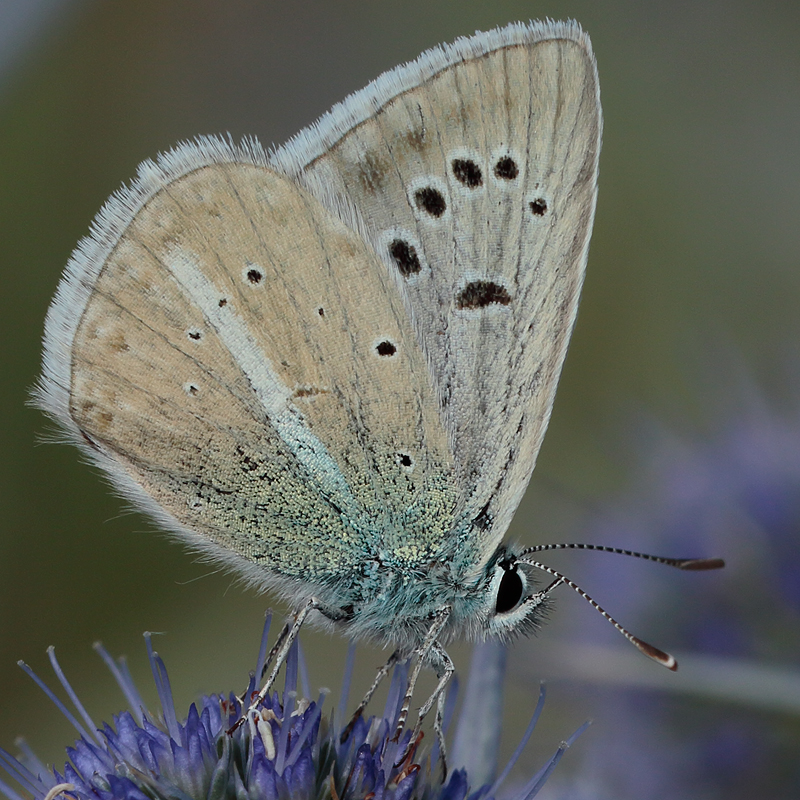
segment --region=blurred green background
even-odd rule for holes
[[[571,498],[597,502],[626,484],[623,433],[630,409],[639,409],[680,429],[704,424],[714,408],[703,382],[720,349],[731,348],[762,385],[781,387],[780,360],[797,358],[800,283],[800,4],[784,2],[564,1],[543,2],[410,0],[263,2],[252,0],[137,0],[133,2],[63,2],[26,36],[0,43],[11,54],[0,62],[0,340],[2,417],[0,455],[0,745],[12,749],[14,736],[21,733],[47,761],[58,762],[74,734],[14,662],[21,658],[49,677],[44,648],[52,644],[89,711],[105,718],[123,702],[89,645],[99,638],[113,654],[126,653],[147,697],[152,698],[141,632],[165,632],[155,643],[167,662],[180,709],[199,693],[241,687],[256,655],[266,599],[238,588],[232,578],[198,562],[116,499],[70,447],[39,443],[51,427],[25,400],[38,371],[40,336],[46,310],[68,256],[107,196],[134,174],[138,162],[199,133],[255,134],[264,144],[279,143],[378,74],[438,43],[518,19],[575,17],[592,36],[599,67],[605,122],[598,211],[581,309],[550,427],[530,490],[510,534],[528,543],[571,539]],[[342,639],[306,631],[303,638],[315,685],[339,686],[346,647]],[[531,746],[532,760],[548,754],[585,719],[578,709],[554,712],[571,687],[557,681],[551,687],[551,722]],[[511,687],[507,749],[512,747],[534,701],[524,687]],[[384,655],[362,649],[353,692],[362,692]],[[559,610],[534,647],[559,638]],[[465,665],[469,649],[457,647],[457,664]],[[586,586],[602,603],[605,586]],[[0,4],[0,16],[26,2]],[[580,602],[564,596],[559,607]]]

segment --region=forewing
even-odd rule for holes
[[[505,530],[529,480],[546,427],[577,308],[594,213],[601,121],[596,68],[588,39],[574,22],[514,25],[430,51],[415,62],[388,73],[335,109],[276,153],[272,160],[370,241],[402,293],[426,358],[454,457],[460,493],[459,528],[474,526],[485,558]]]
[[[216,140],[206,140],[145,166],[137,184],[113,200],[98,219],[93,235],[75,254],[47,322],[45,368],[39,391],[40,402],[71,431],[123,491],[193,543],[239,563],[257,583],[299,578],[310,592],[321,585],[353,585],[370,559],[402,551],[409,531],[418,545],[416,557],[431,554],[453,522],[452,461],[421,354],[397,290],[362,240],[295,184],[265,166],[266,155],[254,148],[235,150]],[[355,598],[335,593],[330,601],[344,603]]]

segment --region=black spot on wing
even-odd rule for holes
[[[497,178],[508,180],[513,180],[518,176],[519,170],[515,161],[510,156],[506,156],[499,159],[496,163],[494,169],[494,173]]]
[[[432,187],[428,186],[416,190],[414,194],[414,200],[418,209],[423,210],[431,216],[438,218],[442,216],[446,210],[447,206],[445,199],[440,191]]]
[[[537,198],[529,202],[529,206],[531,211],[534,216],[544,216],[548,210],[547,201],[543,198]]]
[[[246,271],[246,277],[249,283],[256,285],[260,284],[264,279],[263,271],[253,266]]]
[[[458,181],[469,188],[476,188],[482,185],[483,181],[482,171],[478,165],[473,161],[469,159],[453,159],[452,164],[453,174]]]
[[[480,529],[482,532],[488,530],[492,523],[493,518],[489,511],[491,500],[486,503],[473,520],[473,525]]]
[[[415,248],[405,240],[397,238],[393,240],[389,246],[389,252],[403,277],[407,278],[421,271],[421,264]]]
[[[386,340],[379,343],[376,347],[376,352],[381,356],[385,357],[389,357],[395,355],[397,348],[391,341]]]
[[[494,304],[507,305],[511,302],[511,297],[505,287],[492,281],[477,280],[469,283],[456,295],[456,308],[461,309],[480,309]]]

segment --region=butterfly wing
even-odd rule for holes
[[[503,535],[527,485],[546,428],[577,308],[595,207],[601,119],[596,68],[588,39],[574,22],[514,25],[430,51],[411,64],[395,69],[341,104],[275,154],[271,162],[304,186],[370,242],[401,293],[425,356],[454,458],[460,498],[456,528],[473,530],[482,558],[487,558]]]
[[[122,492],[192,544],[237,567],[255,583],[284,589],[298,601],[314,592],[332,605],[354,603],[360,591],[379,591],[380,576],[367,572],[380,561],[397,576],[424,575],[427,564],[458,552],[476,570],[503,534],[526,486],[545,430],[577,305],[594,209],[600,122],[596,75],[588,40],[573,23],[509,27],[439,48],[384,76],[268,158],[254,143],[237,149],[215,138],[189,144],[142,168],[135,184],[111,199],[73,256],[48,316],[38,402],[60,422]]]
[[[75,252],[48,316],[38,400],[72,435],[122,492],[188,541],[243,570],[253,582],[319,596],[340,607],[352,602],[369,560],[387,553],[402,563],[433,551],[451,525],[455,498],[452,460],[422,356],[399,296],[368,245],[306,192],[266,166],[266,154],[257,148],[233,148],[218,140],[203,140],[142,166],[137,182],[112,199],[96,220],[93,234]],[[407,547],[409,534],[417,544],[415,553]]]

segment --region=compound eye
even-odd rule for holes
[[[504,568],[504,572],[498,587],[496,601],[495,614],[505,614],[515,609],[523,598],[524,586],[521,576],[515,568]]]

